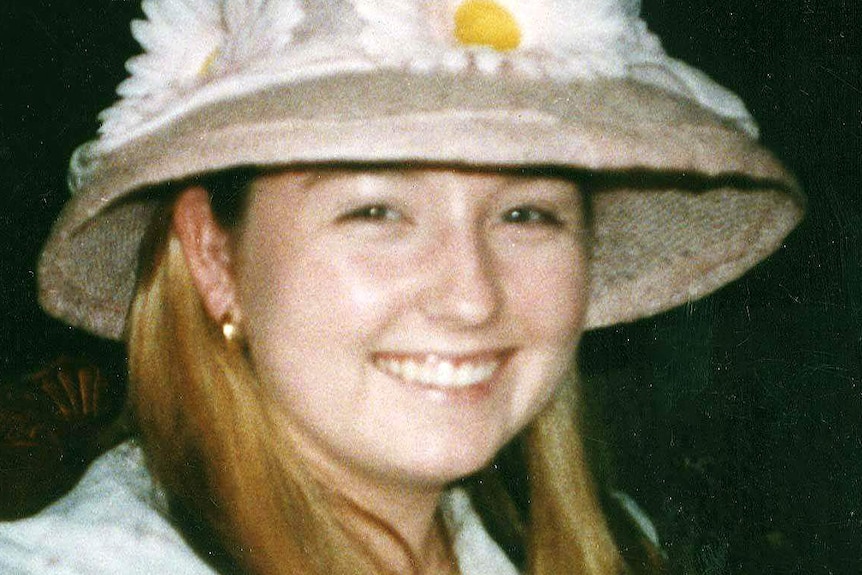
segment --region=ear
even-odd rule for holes
[[[179,194],[174,206],[172,224],[174,232],[180,241],[191,276],[206,311],[213,321],[221,323],[229,312],[237,319],[236,293],[231,264],[230,236],[215,219],[210,204],[208,192],[203,187],[195,186],[186,189]]]

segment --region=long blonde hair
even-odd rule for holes
[[[306,475],[287,446],[276,441],[253,372],[243,348],[226,343],[217,325],[208,317],[193,286],[181,245],[170,226],[170,212],[166,209],[152,235],[128,321],[130,402],[151,471],[169,494],[188,538],[218,569],[252,574],[377,575],[387,571],[337,519],[331,498]],[[590,476],[577,423],[577,385],[569,379],[551,403],[495,465],[465,481],[490,532],[529,574],[616,575],[624,570],[623,561],[608,528]],[[519,513],[512,491],[513,481],[527,484],[527,514]]]

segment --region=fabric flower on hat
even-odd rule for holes
[[[757,129],[741,101],[733,94],[710,81],[704,74],[681,62],[668,58],[657,38],[640,18],[641,0],[352,0],[364,24],[360,39],[362,46],[373,61],[386,66],[401,66],[416,71],[429,72],[440,69],[457,73],[471,65],[480,72],[493,74],[504,68],[526,76],[562,80],[631,77],[696,100],[733,121],[752,135],[757,135]]]
[[[359,42],[366,53],[377,62],[386,65],[407,65],[414,70],[431,70],[440,62],[447,50],[445,43],[435,36],[433,27],[428,26],[429,19],[433,12],[433,4],[429,2],[412,2],[400,0],[354,0],[352,4],[356,14],[362,23],[362,31],[359,37]]]
[[[571,77],[587,77],[599,74],[620,76],[624,71],[624,54],[612,47],[622,46],[624,37],[630,30],[639,8],[638,0],[482,0],[415,0],[411,2],[392,0],[354,0],[355,8],[367,25],[361,37],[363,45],[370,54],[384,64],[400,63],[412,69],[444,68],[454,72],[463,69],[471,60],[481,71],[492,73],[505,63],[518,70],[552,76]],[[576,54],[580,56],[575,66],[568,65]]]
[[[739,99],[686,65],[669,58],[639,16],[640,0],[143,0],[144,20],[133,22],[132,32],[145,51],[126,63],[131,76],[117,88],[121,100],[101,115],[100,142],[75,154],[73,172],[78,180],[97,168],[98,151],[111,149],[182,114],[189,107],[278,84],[334,74],[373,73],[382,69],[408,70],[418,74],[447,73],[511,74],[559,82],[629,77],[696,100],[753,133],[757,131]]]
[[[144,50],[143,54],[130,59],[126,66],[131,76],[118,86],[119,103],[102,113],[100,132],[106,140],[119,137],[171,102],[217,77],[247,68],[281,52],[291,41],[293,32],[304,16],[302,6],[295,0],[143,0],[142,7],[146,19],[132,22],[132,34]]]

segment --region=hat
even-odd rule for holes
[[[134,287],[141,240],[162,199],[156,194],[134,193],[154,185],[228,167],[329,163],[427,163],[476,168],[559,167],[601,175],[592,193],[593,237],[588,329],[635,320],[706,294],[734,279],[777,248],[802,215],[804,200],[792,177],[757,141],[757,128],[739,99],[698,71],[667,56],[639,16],[639,0],[143,0],[145,20],[132,22],[132,33],[145,50],[126,64],[131,76],[118,87],[119,101],[103,113],[99,137],[76,150],[68,173],[72,195],[44,247],[39,267],[40,302],[50,314],[107,338],[121,338]]]

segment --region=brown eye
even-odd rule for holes
[[[381,204],[375,204],[373,205],[363,206],[348,212],[338,219],[343,222],[360,221],[376,222],[397,221],[402,220],[400,212],[385,205]]]
[[[507,211],[503,214],[502,218],[505,223],[517,224],[546,225],[558,226],[561,222],[557,215],[550,211],[532,206],[518,206]]]

